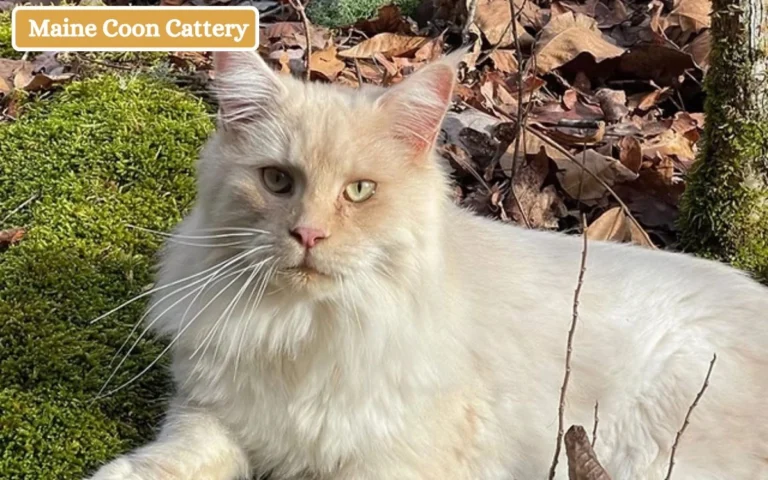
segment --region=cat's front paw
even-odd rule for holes
[[[126,458],[119,458],[102,467],[91,477],[87,480],[157,480],[155,479],[143,478],[138,475],[130,460]]]

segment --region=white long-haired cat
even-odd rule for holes
[[[271,472],[272,479],[366,480],[525,480],[545,478],[554,452],[566,342],[582,247],[580,238],[523,229],[478,217],[452,204],[448,179],[432,150],[451,97],[455,73],[451,60],[430,64],[389,90],[355,90],[278,76],[253,53],[219,53],[214,59],[221,111],[219,128],[200,157],[198,202],[167,247],[147,327],[171,338],[176,394],[158,439],[99,469],[94,480],[234,480]],[[594,241],[589,247],[565,414],[566,424],[592,425],[594,402],[600,405],[598,456],[614,480],[663,479],[672,444],[715,352],[719,356],[708,386],[676,451],[675,480],[768,479],[768,289],[727,266],[681,255]],[[557,478],[567,478],[564,453]]]

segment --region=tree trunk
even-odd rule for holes
[[[768,282],[768,0],[713,0],[711,35],[710,67],[705,83],[707,93],[705,130],[700,155],[689,176],[687,189],[681,207],[680,228],[683,248],[709,258],[730,262],[735,266],[751,272],[764,282]]]

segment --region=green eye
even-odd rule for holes
[[[276,194],[287,194],[292,191],[293,183],[292,177],[284,171],[273,167],[269,167],[262,169],[262,176],[264,184],[270,191]]]
[[[368,200],[375,192],[376,186],[375,182],[367,180],[363,180],[351,183],[345,188],[344,193],[345,197],[351,202],[358,203]]]

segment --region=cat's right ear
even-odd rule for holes
[[[269,114],[287,92],[277,73],[267,65],[256,51],[239,51],[237,52],[214,52],[213,58],[214,70],[214,76],[213,89],[219,102],[219,120],[223,127],[235,127]]]

